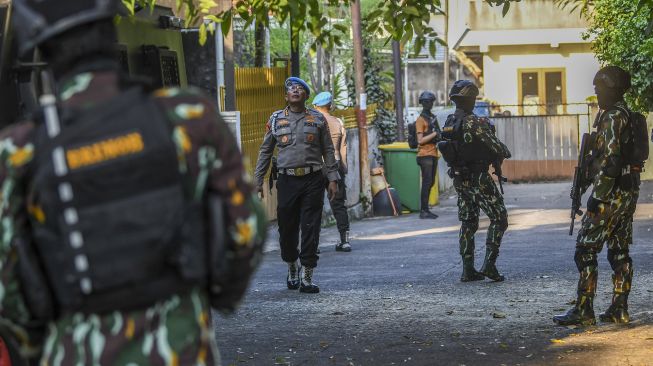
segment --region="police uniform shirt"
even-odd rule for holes
[[[325,115],[326,120],[327,120],[330,133],[334,148],[335,159],[341,162],[342,169],[345,174],[347,171],[347,149],[346,130],[343,123],[340,119],[330,115]]]
[[[329,182],[339,180],[339,175],[337,171],[338,163],[335,158],[334,149],[328,124],[322,114],[312,109],[306,109],[302,112],[292,112],[288,107],[284,109],[273,113],[266,126],[267,131],[259,152],[258,162],[255,171],[257,185],[262,186],[275,146],[278,147],[277,165],[279,169],[288,169],[312,167],[318,170],[325,163]]]

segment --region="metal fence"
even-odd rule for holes
[[[573,171],[577,161],[579,144],[580,115],[541,116],[493,117],[499,139],[507,145],[512,154],[512,158],[504,162],[503,171],[511,180],[548,180],[569,178],[573,176]]]

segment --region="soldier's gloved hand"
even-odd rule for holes
[[[590,196],[587,202],[587,211],[592,213],[594,214],[598,214],[602,212],[605,208],[607,205],[607,203]]]
[[[256,189],[260,199],[263,199],[264,197],[264,191],[263,186],[257,186],[257,188]]]
[[[330,181],[328,187],[328,197],[329,201],[332,201],[335,197],[337,193],[338,190],[337,183],[336,181]]]

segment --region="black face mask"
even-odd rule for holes
[[[623,93],[618,91],[614,89],[606,88],[598,88],[597,86],[596,91],[597,98],[599,106],[602,110],[608,110],[612,108],[616,103],[623,100]]]
[[[457,109],[460,109],[468,113],[472,112],[475,105],[475,98],[459,97],[451,97],[452,100],[456,106]]]

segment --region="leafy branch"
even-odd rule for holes
[[[330,22],[331,19],[344,18],[348,7],[354,0],[237,0],[232,8],[221,12],[217,11],[218,4],[213,0],[176,0],[177,10],[186,17],[186,26],[199,24],[200,44],[207,40],[207,32],[211,33],[220,25],[224,34],[228,33],[234,16],[239,16],[246,21],[245,27],[256,22],[268,28],[273,17],[279,24],[289,21],[293,39],[300,39],[295,36],[301,32],[308,32],[313,36],[312,51],[321,46],[330,49],[342,45],[343,38],[349,34],[349,28],[342,24]],[[404,44],[414,40],[417,50],[428,43],[429,51],[434,55],[437,42],[443,43],[436,32],[429,24],[431,14],[442,13],[441,0],[382,0],[367,17],[367,36],[400,41]],[[136,5],[151,8],[159,1],[156,0],[121,0],[132,15]],[[504,15],[509,11],[510,4],[522,0],[484,0],[492,6],[502,6]]]

